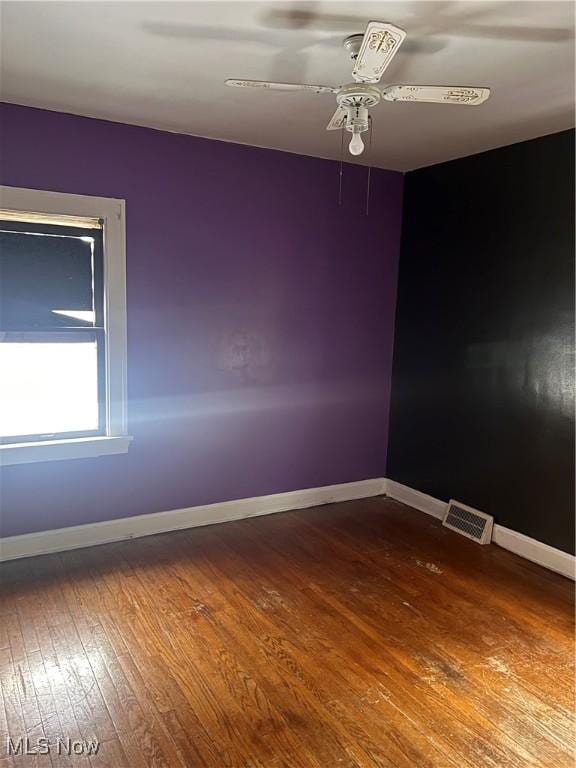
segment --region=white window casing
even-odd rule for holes
[[[0,445],[0,466],[41,461],[92,457],[127,452],[131,438],[128,433],[127,410],[127,331],[126,306],[125,215],[125,200],[4,186],[0,186],[0,209],[42,216],[55,222],[60,215],[63,221],[71,221],[67,217],[102,220],[103,226],[104,313],[106,340],[106,434],[98,436],[4,444]]]

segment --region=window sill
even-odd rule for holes
[[[19,443],[0,445],[0,466],[4,466],[16,464],[95,457],[107,455],[127,453],[132,436],[104,436],[102,437],[92,437],[45,441],[30,443]]]

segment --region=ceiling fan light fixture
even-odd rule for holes
[[[365,146],[360,133],[355,131],[352,136],[349,146],[349,150],[352,155],[357,156],[361,155],[363,153]]]
[[[367,107],[349,107],[347,110],[346,130],[355,133],[361,133],[367,131],[369,127],[369,113]]]
[[[354,156],[359,156],[364,150],[364,143],[361,134],[369,129],[369,117],[368,108],[361,106],[347,108],[346,130],[352,133],[352,137],[349,146],[350,153]]]

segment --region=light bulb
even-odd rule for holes
[[[364,143],[360,133],[353,133],[349,146],[349,150],[351,154],[357,156],[363,153],[364,147]]]

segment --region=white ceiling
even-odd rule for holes
[[[372,158],[365,154],[359,161],[384,168],[407,170],[565,129],[574,125],[574,6],[572,2],[514,2],[6,2],[2,2],[2,100],[15,103],[330,158],[340,156],[340,134],[323,130],[336,106],[333,95],[230,89],[222,84],[227,77],[278,80],[332,85],[350,82],[351,62],[340,44],[347,34],[362,32],[368,19],[389,20],[408,31],[408,38],[383,78],[383,82],[491,86],[493,95],[482,107],[384,102],[374,110]]]

